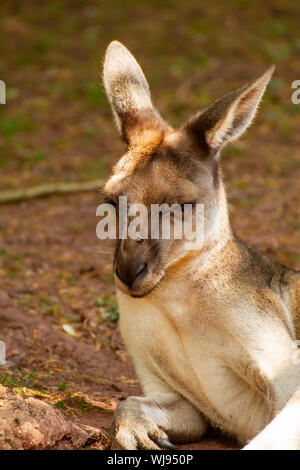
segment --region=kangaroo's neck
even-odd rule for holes
[[[203,249],[198,251],[209,254],[211,251],[215,251],[226,245],[228,241],[233,239],[232,229],[231,228],[229,219],[227,198],[223,182],[220,180],[216,193],[214,201],[212,203],[212,207],[207,210],[208,214],[205,218],[204,237],[204,242]]]
[[[230,225],[227,200],[224,186],[221,180],[218,188],[217,188],[215,200],[211,202],[211,207],[207,208],[207,214],[204,206],[204,241],[203,245],[200,249],[187,251],[167,269],[167,273],[181,275],[185,275],[186,272],[194,269],[204,271],[211,268],[212,264],[218,263],[218,257],[223,258],[224,251],[231,250],[238,251],[238,247]]]

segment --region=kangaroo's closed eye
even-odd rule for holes
[[[113,200],[110,198],[106,196],[104,198],[104,202],[105,204],[109,204],[115,207],[117,206],[117,203]]]
[[[197,201],[195,200],[193,201],[187,201],[183,203],[179,203],[180,206],[182,211],[186,210],[188,208],[186,207],[187,205],[189,209],[191,206],[192,208],[196,205]]]
[[[191,201],[187,201],[183,203],[180,203],[180,204],[183,209],[185,205],[191,205],[193,206],[198,202],[195,200]]]

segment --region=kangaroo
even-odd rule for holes
[[[186,249],[186,239],[118,239],[114,257],[114,273],[120,316],[120,329],[144,392],[144,397],[129,397],[118,406],[113,419],[112,449],[158,449],[162,446],[191,442],[204,436],[208,423],[233,436],[247,449],[300,449],[300,365],[295,356],[300,330],[300,274],[260,254],[237,237],[230,226],[226,198],[220,165],[220,153],[225,144],[238,138],[251,123],[274,68],[270,68],[256,80],[226,95],[193,116],[179,128],[175,129],[165,122],[152,104],[148,84],[138,62],[121,43],[114,41],[107,48],[104,64],[104,85],[120,133],[127,145],[127,151],[114,168],[103,189],[106,200],[117,206],[119,195],[127,196],[129,204],[140,203],[149,208],[152,203],[204,204],[204,239],[201,249]]]

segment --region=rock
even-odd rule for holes
[[[66,417],[52,405],[32,397],[24,397],[14,393],[6,387],[0,386],[0,450],[50,449],[57,445],[62,441],[69,441],[73,448],[77,448],[81,447],[90,440],[95,440],[101,437],[101,433],[97,429],[88,427],[84,429],[74,422]]]

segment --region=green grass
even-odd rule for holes
[[[35,128],[35,124],[32,120],[29,114],[25,112],[21,112],[11,116],[5,116],[0,118],[0,134],[4,137],[8,139],[12,138],[12,137],[21,132],[27,132],[31,131]]]
[[[105,177],[107,173],[107,163],[102,160],[99,157],[98,159],[94,159],[82,166],[80,171],[81,175],[80,176],[85,179],[90,180],[101,178],[101,177]]]
[[[114,322],[118,321],[119,317],[119,313],[117,304],[116,303],[115,298],[110,296],[107,293],[103,298],[99,298],[95,300],[94,305],[97,307],[101,307],[101,317],[106,320],[110,320],[110,321]]]

